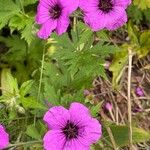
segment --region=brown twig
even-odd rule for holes
[[[105,126],[109,136],[114,150],[118,150],[114,137],[112,132],[110,128],[111,127]],[[103,113],[100,113],[102,118],[105,120],[106,120],[105,115],[104,117]]]
[[[132,58],[133,56],[132,51],[129,47],[128,52],[128,62],[129,60],[128,69],[128,90],[127,94],[128,102],[128,119],[129,133],[129,149],[132,150],[132,118],[131,105],[132,107],[131,98],[131,81],[132,67]]]

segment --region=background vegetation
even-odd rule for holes
[[[72,22],[68,32],[58,37],[54,32],[48,40],[41,40],[35,35],[39,28],[34,22],[38,0],[0,0],[0,88],[1,92],[0,101],[0,122],[5,125],[7,130],[10,134],[10,139],[11,143],[7,149],[42,149],[42,138],[47,129],[42,120],[43,115],[49,107],[56,105],[62,105],[66,107],[73,101],[81,102],[89,107],[93,116],[99,119],[103,126],[103,136],[98,143],[92,146],[91,149],[101,150],[100,149],[110,150],[119,147],[119,149],[128,149],[129,142],[128,123],[128,117],[132,115],[133,143],[133,149],[146,150],[150,149],[150,144],[148,141],[150,138],[150,117],[149,119],[150,109],[150,58],[149,54],[150,50],[150,0],[134,0],[132,4],[128,9],[128,22],[124,27],[112,32],[105,31],[93,32],[83,23],[81,19],[78,21],[78,13],[71,17]],[[103,105],[108,101],[112,103],[113,109],[111,113],[104,110]],[[138,96],[135,91],[137,87],[141,87],[144,93],[142,97]],[[129,101],[132,101],[132,110],[126,108],[130,105]],[[129,62],[132,61],[132,68]],[[136,111],[139,107],[141,111]],[[131,67],[131,73],[128,72]]]

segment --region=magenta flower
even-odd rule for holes
[[[107,111],[111,111],[113,107],[111,103],[109,102],[107,102],[104,107],[105,107],[105,108]]]
[[[86,89],[83,91],[84,96],[86,96],[90,95],[90,91]]]
[[[131,110],[135,113],[142,112],[144,110],[141,108],[142,107],[136,106]]]
[[[111,62],[110,61],[106,61],[103,66],[104,66],[104,68],[108,70],[111,64]]]
[[[135,93],[139,96],[144,96],[144,93],[142,88],[141,87],[137,87],[135,92],[137,92]]]
[[[120,27],[126,23],[127,21],[127,17],[125,9],[127,8],[127,7],[131,2],[131,0],[80,0],[80,2],[79,7],[83,10],[84,14],[84,19],[85,23],[89,25],[92,29],[93,31],[97,31],[103,29],[114,30]]]
[[[46,113],[44,117],[44,121],[46,122],[48,126],[51,130],[46,133],[43,140],[44,142],[44,148],[47,150],[89,150],[91,144],[97,142],[100,137],[101,137],[102,133],[101,124],[95,119],[91,117],[88,109],[83,105],[79,103],[73,102],[75,103],[72,103],[69,109],[70,110],[68,110],[61,106],[56,106],[50,109]]]
[[[8,132],[7,134],[3,126],[1,124],[0,126],[0,150],[1,150],[7,147],[9,143],[9,137]]]
[[[69,25],[69,16],[72,12],[76,10],[79,4],[79,0],[40,0],[37,10],[36,20],[37,24],[39,24],[42,26],[37,35],[41,38],[43,39],[47,39],[51,34],[51,32],[55,30],[58,35],[60,35],[66,31]]]

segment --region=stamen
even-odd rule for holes
[[[105,13],[107,13],[111,11],[113,7],[112,1],[110,0],[100,0],[99,3],[98,8],[99,6],[99,9],[103,11]]]
[[[78,127],[72,123],[68,121],[65,127],[64,129],[63,127],[63,132],[65,135],[67,139],[77,138],[78,134]]]
[[[54,5],[49,11],[50,15],[53,19],[56,19],[60,17],[62,11],[60,6],[58,4]]]

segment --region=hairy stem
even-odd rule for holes
[[[40,98],[40,95],[42,84],[43,73],[44,65],[45,55],[45,51],[46,47],[45,49],[46,45],[45,43],[44,45],[43,52],[41,65],[40,72],[40,76],[38,90],[37,99],[37,103]],[[36,115],[35,113],[34,120],[34,126],[36,123]]]

